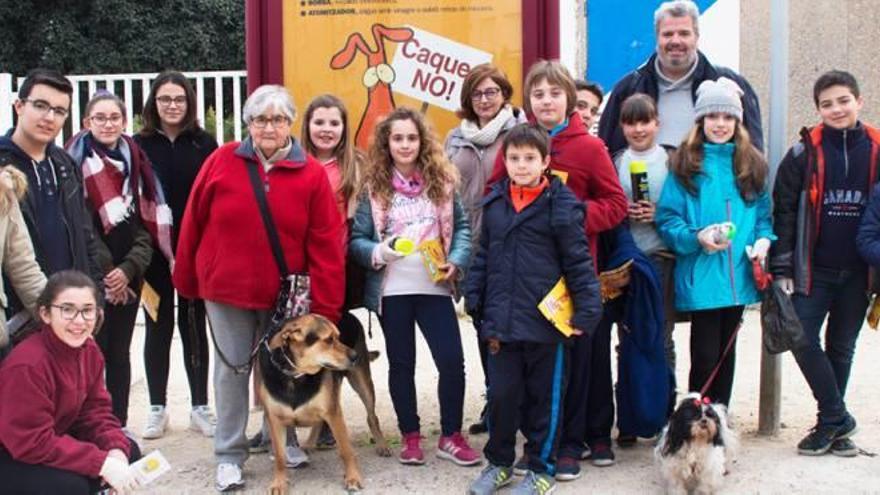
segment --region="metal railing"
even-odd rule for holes
[[[241,109],[246,91],[246,71],[205,71],[201,72],[183,72],[193,83],[197,100],[197,118],[209,133],[213,134],[219,143],[241,140],[243,129],[241,118]],[[71,103],[71,112],[62,131],[56,139],[58,145],[81,130],[82,112],[90,97],[99,89],[106,89],[123,99],[126,104],[126,133],[132,134],[139,128],[140,118],[152,81],[159,73],[134,73],[130,74],[67,75],[74,88]],[[0,132],[5,132],[15,124],[15,115],[13,104],[17,98],[17,89],[22,84],[24,77],[15,77],[7,73],[0,73]]]

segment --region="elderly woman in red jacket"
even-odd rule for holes
[[[290,273],[309,273],[311,280],[311,311],[338,322],[344,295],[343,223],[338,212],[333,190],[320,163],[306,153],[289,132],[296,113],[290,94],[282,86],[266,85],[257,89],[245,102],[243,116],[250,136],[240,143],[229,143],[216,150],[204,163],[193,186],[181,227],[173,276],[174,285],[183,297],[205,300],[218,358],[214,370],[215,403],[217,420],[214,443],[217,466],[216,488],[220,491],[243,487],[241,467],[249,455],[245,432],[248,416],[248,361],[252,348],[261,336],[279,290],[280,282],[279,272],[249,177],[249,168],[255,168],[259,176]]]
[[[117,493],[123,494],[137,488],[138,482],[128,463],[140,456],[138,446],[124,434],[119,421],[112,412],[110,397],[104,382],[104,362],[101,351],[92,337],[100,314],[98,291],[92,279],[78,271],[61,271],[52,275],[37,301],[39,317],[44,324],[43,328],[17,345],[0,368],[0,475],[3,493],[51,493],[82,494],[97,493],[105,483]]]

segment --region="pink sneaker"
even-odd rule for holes
[[[440,437],[438,444],[437,457],[451,461],[461,466],[470,466],[478,464],[482,461],[480,454],[469,446],[466,440],[459,431],[450,436]]]
[[[420,445],[421,438],[420,433],[417,431],[404,434],[402,440],[403,446],[399,456],[399,460],[402,464],[421,465],[425,463],[423,452]]]

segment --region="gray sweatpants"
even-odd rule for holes
[[[219,355],[214,361],[214,393],[217,422],[214,438],[215,456],[217,463],[231,463],[242,466],[248,456],[248,444],[246,436],[246,430],[249,413],[249,393],[250,373],[238,373],[229,365],[238,366],[246,362],[254,345],[261,336],[270,312],[266,310],[250,310],[212,301],[206,301],[206,311],[214,337],[215,353],[219,350],[230,364],[226,364]]]

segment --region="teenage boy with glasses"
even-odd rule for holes
[[[95,249],[91,218],[87,213],[83,195],[82,174],[68,154],[53,143],[68,117],[73,89],[71,83],[58,72],[45,69],[35,69],[29,73],[19,89],[19,97],[14,106],[18,118],[17,125],[0,138],[0,165],[12,164],[28,177],[28,191],[21,201],[21,210],[31,238],[38,264],[47,275],[66,269],[76,269],[90,274],[95,281],[103,279],[93,260]],[[10,293],[10,315],[20,308],[17,298]]]

